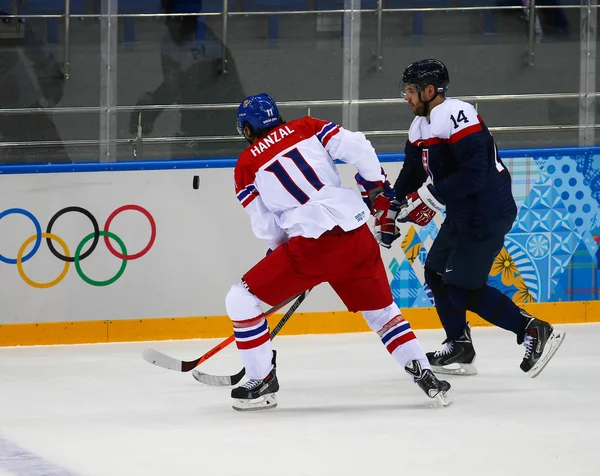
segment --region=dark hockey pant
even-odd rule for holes
[[[425,280],[434,295],[436,309],[448,338],[452,340],[461,337],[466,323],[466,310],[472,311],[492,324],[513,332],[518,336],[523,334],[527,319],[513,301],[497,289],[487,285],[488,276],[495,259],[502,249],[505,236],[511,230],[515,215],[486,226],[480,227],[469,227],[464,223],[450,219],[445,220],[428,254],[425,266]]]

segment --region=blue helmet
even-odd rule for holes
[[[243,135],[244,126],[247,122],[252,131],[259,131],[279,125],[283,122],[276,104],[272,97],[265,93],[247,97],[238,107],[237,118],[237,132]]]

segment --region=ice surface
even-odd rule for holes
[[[479,374],[474,377],[450,377],[456,403],[447,409],[432,409],[426,397],[387,353],[374,333],[325,336],[277,337],[274,343],[278,352],[279,408],[260,412],[242,413],[231,410],[229,388],[206,387],[194,380],[191,373],[178,373],[150,365],[141,358],[144,347],[152,347],[178,358],[194,360],[220,340],[204,340],[41,347],[0,348],[0,474],[113,476],[244,475],[357,475],[598,476],[600,472],[600,324],[559,326],[567,332],[566,341],[539,378],[529,379],[518,367],[524,351],[513,335],[499,329],[473,328]],[[227,374],[237,372],[242,366],[234,344],[201,366],[204,372]],[[443,338],[441,331],[417,331],[425,350],[438,349]],[[10,454],[9,447],[23,448],[19,462]]]

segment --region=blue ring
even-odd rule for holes
[[[20,214],[25,216],[29,218],[33,223],[36,229],[36,235],[37,233],[35,244],[33,248],[27,255],[23,257],[21,261],[25,262],[32,258],[39,248],[41,244],[42,236],[42,232],[40,224],[36,217],[28,211],[20,208],[12,208],[4,211],[0,213],[0,219],[6,216],[13,214]],[[0,254],[0,261],[9,264],[16,264],[18,260],[14,259],[7,258]]]

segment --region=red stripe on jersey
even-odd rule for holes
[[[418,147],[430,147],[430,146],[439,144],[444,143],[448,143],[450,139],[446,139],[437,137],[432,137],[434,138],[422,139],[418,139],[417,141],[411,142],[413,146]]]
[[[339,125],[335,127],[332,130],[326,134],[322,141],[323,148],[324,146],[325,148],[331,138],[337,134],[340,130],[340,126]]]
[[[270,341],[270,335],[268,331],[266,333],[256,339],[251,340],[247,341],[236,341],[237,348],[240,350],[247,350],[252,349],[258,347],[266,342]]]
[[[482,127],[480,123],[470,126],[465,128],[459,131],[452,135],[450,139],[450,143],[453,144],[459,141],[465,137],[471,134],[482,131]]]
[[[401,345],[412,340],[416,339],[416,337],[412,331],[409,332],[395,339],[386,346],[387,349],[390,354],[397,348]]]

